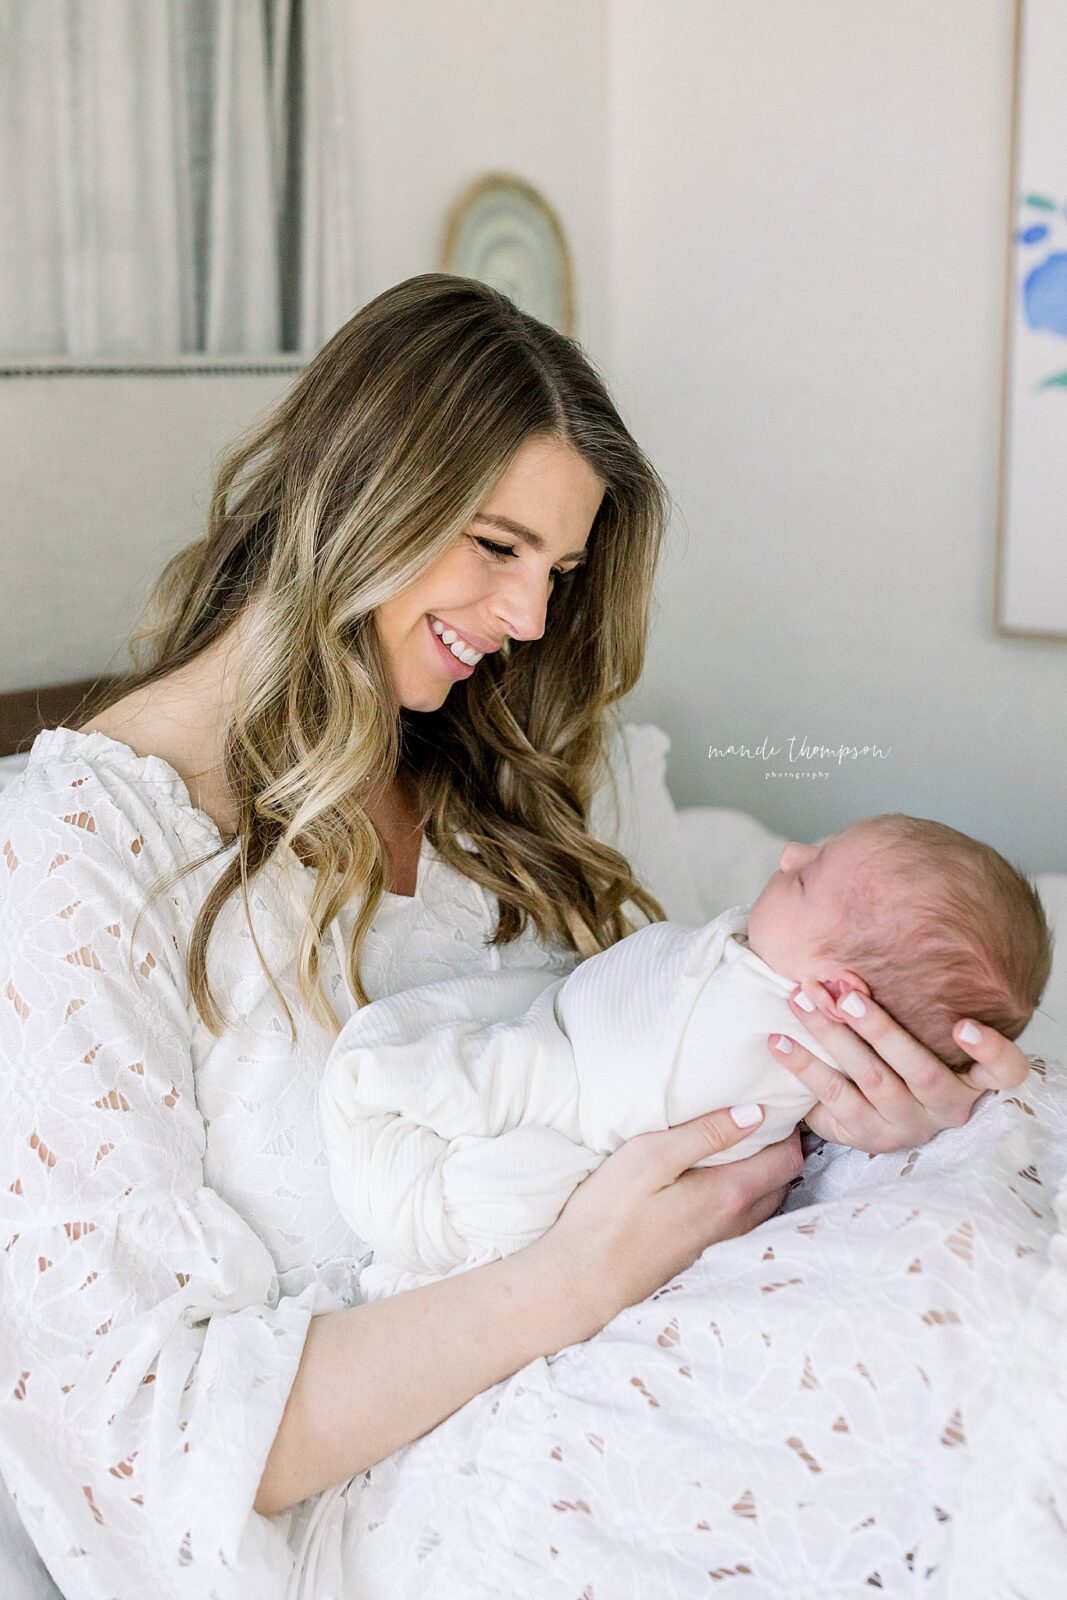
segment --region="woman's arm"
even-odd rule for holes
[[[311,1319],[302,1359],[253,1505],[268,1516],[365,1469],[435,1426],[474,1396],[536,1359],[596,1332],[578,1304],[565,1301],[562,1282],[549,1261],[529,1262],[523,1252],[427,1286]]]
[[[44,761],[14,797],[0,797],[0,1467],[31,1535],[62,1591],[89,1600],[144,1593],[169,1597],[278,1596],[275,1579],[288,1556],[281,1530],[252,1512],[253,1502],[316,1313],[337,1303],[324,1286],[312,1283],[296,1296],[280,1295],[275,1262],[262,1239],[207,1180],[206,1129],[197,1101],[188,992],[179,951],[192,917],[186,890],[159,894],[146,912],[148,887],[183,861],[179,841],[159,824],[148,783],[105,789],[90,763]]]
[[[691,1170],[693,1163],[740,1141],[759,1118],[741,1126],[724,1109],[676,1127],[629,1140],[575,1190],[552,1229],[535,1243],[507,1258],[393,1297],[312,1318],[297,1375],[256,1495],[255,1509],[270,1515],[363,1470],[432,1428],[474,1396],[537,1358],[589,1337],[626,1306],[643,1298],[691,1263],[710,1244],[745,1232],[775,1212],[802,1164],[798,1137],[793,1136],[731,1166]]]
[[[820,1103],[804,1118],[811,1130],[822,1138],[873,1153],[884,1153],[924,1143],[945,1128],[963,1126],[984,1092],[1018,1087],[1031,1070],[1024,1051],[993,1029],[962,1018],[953,1029],[958,1044],[972,1056],[975,1064],[962,1073],[951,1070],[868,997],[849,990],[836,1001],[822,985],[810,981],[789,998],[794,1013],[827,1048],[844,1072],[835,1071],[785,1035],[769,1035],[768,1046],[777,1061],[799,1077]]]

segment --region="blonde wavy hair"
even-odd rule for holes
[[[340,1026],[321,984],[320,942],[332,918],[357,894],[362,897],[346,959],[349,982],[361,1005],[369,1001],[360,976],[362,949],[387,883],[388,850],[364,803],[372,789],[402,776],[415,787],[427,836],[445,862],[498,897],[499,916],[491,944],[504,946],[532,925],[585,957],[633,932],[627,902],[650,921],[664,919],[663,907],[635,881],[625,857],[587,832],[588,802],[606,775],[607,710],[633,687],[642,671],[655,569],[671,505],[665,486],[624,425],[600,377],[577,343],[519,310],[508,298],[476,280],[429,272],[400,283],[369,302],[325,345],[269,416],[225,456],[212,496],[206,534],[170,559],[151,593],[144,619],[128,643],[134,671],[110,681],[94,712],[190,663],[255,602],[224,741],[223,776],[235,806],[237,850],[198,909],[186,958],[190,992],[204,1024],[217,1037],[229,1025],[209,985],[206,947],[225,902],[240,889],[250,928],[248,885],[274,854],[287,846],[318,871],[295,959],[298,992],[312,1014],[334,1035]],[[582,565],[556,584],[541,639],[510,642],[452,688],[440,710],[412,715],[398,704],[373,623],[375,611],[456,544],[524,442],[539,434],[565,441],[607,485]],[[224,843],[154,886],[154,896],[228,848]],[[297,1040],[293,1016],[256,942],[256,950]]]

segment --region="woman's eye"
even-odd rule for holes
[[[506,560],[510,557],[517,557],[516,547],[503,545],[480,536],[472,536],[475,543],[481,547],[495,560]],[[571,578],[578,569],[577,568],[565,569],[552,568],[550,576],[555,580],[561,580]]]
[[[474,536],[474,542],[491,554],[495,559],[505,559],[516,554],[515,547],[503,545],[479,536]]]

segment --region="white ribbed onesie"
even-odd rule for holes
[[[374,1246],[375,1261],[360,1277],[367,1298],[518,1250],[550,1227],[574,1187],[609,1153],[633,1135],[680,1123],[720,1106],[757,1102],[765,1107],[765,1120],[739,1144],[699,1165],[741,1159],[786,1136],[815,1101],[804,1085],[771,1057],[767,1035],[783,1029],[833,1066],[824,1046],[797,1023],[786,1002],[795,982],[776,973],[746,946],[747,907],[735,907],[699,929],[662,921],[642,928],[561,978],[519,971],[458,977],[397,994],[363,1009],[346,1024],[327,1061],[319,1097],[320,1124],[330,1159],[333,1192],[348,1223]]]

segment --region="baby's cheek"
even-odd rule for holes
[[[751,906],[749,913],[749,925],[750,935],[754,928],[763,928],[766,920],[768,892],[765,888]]]
[[[788,918],[782,915],[783,908],[776,903],[776,897],[771,890],[765,889],[750,908],[748,923],[748,936],[750,945],[755,949],[770,948],[779,935],[784,925],[788,927]]]

